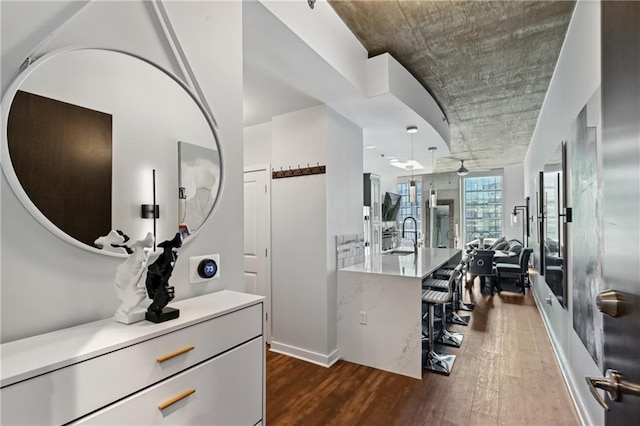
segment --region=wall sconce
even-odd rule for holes
[[[159,217],[159,205],[144,204],[142,205],[141,206],[141,217],[147,219],[151,219],[153,218],[158,219]]]
[[[528,246],[528,241],[524,241],[530,236],[529,211],[529,203],[530,197],[525,197],[526,204],[522,206],[515,206],[511,214],[512,224],[515,225],[517,224],[517,216],[518,212],[522,212],[523,216],[523,239],[522,243],[526,246]]]

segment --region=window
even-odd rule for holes
[[[397,224],[398,230],[402,230],[402,225],[405,218],[410,216],[416,219],[417,225],[418,239],[420,238],[422,226],[421,227],[422,211],[421,206],[422,200],[421,181],[416,179],[416,203],[409,203],[409,190],[410,182],[402,182],[397,184],[397,191],[400,196],[401,194],[401,201],[400,208],[397,219]],[[408,221],[405,225],[405,230],[415,231],[413,221]],[[413,233],[412,232],[407,238],[413,238]]]
[[[465,243],[481,237],[484,238],[499,238],[502,234],[503,207],[502,196],[502,176],[488,176],[484,177],[473,177],[464,179],[464,212],[465,228],[464,239]]]

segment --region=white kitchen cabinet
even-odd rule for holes
[[[2,377],[0,395],[2,424],[63,424],[73,422],[80,424],[260,424],[264,415],[264,342],[262,332],[263,297],[225,290],[170,304],[181,310],[181,316],[177,319],[158,324],[145,321],[127,325],[108,319],[1,345]],[[190,389],[196,391],[167,408],[159,409],[158,405]]]

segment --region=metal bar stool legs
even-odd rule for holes
[[[460,347],[464,336],[460,333],[455,332],[451,332],[446,329],[446,317],[447,319],[446,310],[446,304],[442,304],[442,328],[440,333],[435,342],[440,343],[450,346],[456,347]],[[463,324],[468,326],[468,322]]]
[[[429,349],[426,354],[423,367],[430,370],[446,374],[450,374],[453,365],[455,361],[455,355],[442,354],[436,353],[434,348],[436,341],[434,337],[434,309],[435,305],[443,305],[442,320],[442,342],[448,344],[457,342],[458,347],[461,339],[457,339],[456,333],[447,332],[445,327],[446,321],[446,310],[444,305],[452,301],[454,286],[461,275],[460,271],[462,267],[458,266],[453,272],[448,281],[448,287],[446,292],[426,288],[422,294],[422,301],[427,304],[429,317],[427,335]]]
[[[430,370],[446,374],[450,374],[456,357],[455,355],[441,354],[435,353],[434,346],[435,341],[433,336],[434,332],[434,308],[435,304],[429,303],[428,308],[429,323],[428,330],[428,339],[429,349],[426,355],[426,359],[424,362],[423,367]]]

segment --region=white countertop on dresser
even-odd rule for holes
[[[227,290],[223,290],[218,292],[170,303],[169,306],[180,309],[180,318],[157,324],[147,321],[127,325],[116,322],[111,318],[6,343],[0,345],[1,375],[0,387],[2,387],[82,361],[114,351],[202,321],[221,316],[233,311],[260,303],[264,297]]]
[[[423,278],[430,274],[446,263],[455,256],[461,253],[461,249],[419,248],[417,256],[412,252],[406,255],[381,254],[377,255],[365,256],[365,262],[339,269],[339,271],[375,274],[397,276],[402,276],[418,278]]]

